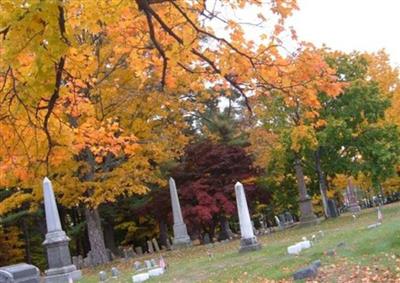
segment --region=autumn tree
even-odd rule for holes
[[[392,122],[384,120],[385,114],[390,106],[390,100],[380,87],[378,81],[369,77],[369,70],[370,66],[367,55],[358,53],[344,54],[334,53],[327,57],[328,62],[336,68],[338,77],[347,84],[343,92],[333,99],[321,93],[320,98],[323,106],[320,111],[320,116],[327,123],[317,131],[318,147],[315,153],[318,174],[323,187],[327,188],[325,173],[333,177],[336,173],[356,176],[363,174],[370,178],[377,189],[381,182],[394,174],[399,148],[398,130]]]
[[[221,224],[221,231],[226,233],[227,218],[235,214],[236,210],[234,190],[234,184],[238,181],[242,181],[248,190],[254,190],[254,184],[256,173],[255,169],[252,164],[252,160],[242,147],[218,143],[214,143],[210,141],[205,141],[191,145],[187,148],[181,164],[175,169],[173,174],[176,179],[181,201],[182,208],[185,219],[188,223],[190,233],[194,235],[200,235],[207,232],[213,237],[218,224]]]
[[[310,198],[307,193],[306,182],[304,174],[304,165],[307,149],[317,147],[316,129],[324,125],[325,121],[319,117],[318,111],[322,106],[318,96],[321,91],[329,97],[336,97],[341,92],[342,86],[335,76],[335,70],[329,67],[322,56],[316,50],[310,49],[306,49],[292,58],[293,62],[281,71],[286,74],[279,82],[281,86],[279,90],[267,95],[256,97],[257,103],[257,113],[263,127],[256,130],[264,135],[258,137],[253,139],[253,148],[257,151],[263,151],[263,148],[254,143],[263,136],[271,141],[269,142],[263,142],[267,152],[271,152],[271,146],[279,145],[282,150],[290,155],[292,160],[298,187],[299,197],[299,205],[301,213],[300,219],[305,222],[310,221],[314,218]],[[270,154],[262,154],[261,158]]]

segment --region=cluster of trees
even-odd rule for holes
[[[245,184],[253,213],[270,216],[288,210],[301,217],[298,200],[308,194],[321,197],[323,204],[345,176],[354,176],[365,187],[381,191],[397,187],[399,104],[400,87],[398,70],[391,67],[387,54],[342,53],[316,49],[309,44],[298,42],[299,48],[293,54],[285,51],[281,38],[289,33],[296,42],[296,33],[285,25],[285,20],[297,7],[295,0],[272,0],[268,4],[246,0],[193,1],[141,0],[96,1],[86,0],[25,1],[3,0],[0,7],[0,265],[23,260],[44,266],[45,262],[41,245],[46,230],[42,205],[41,179],[46,175],[53,181],[63,226],[71,238],[72,253],[85,255],[90,249],[97,264],[108,262],[106,247],[117,253],[117,245],[142,244],[147,238],[158,237],[163,245],[170,232],[171,214],[166,180],[170,176],[176,178],[184,216],[192,238],[200,237],[205,233],[222,238],[227,236],[227,223],[235,219],[234,183],[239,180]],[[224,18],[220,11],[237,11],[253,5],[266,13],[257,15],[258,25],[271,32],[260,35],[256,42],[245,37],[245,25],[238,20]],[[217,25],[226,28],[223,35],[214,30]]]

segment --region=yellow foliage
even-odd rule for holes
[[[299,152],[303,147],[307,147],[312,149],[316,148],[318,144],[313,127],[304,125],[300,125],[298,126],[293,128],[292,132],[291,133],[291,149],[296,152]]]
[[[260,167],[263,168],[267,167],[273,156],[273,152],[279,148],[278,136],[270,132],[263,128],[259,127],[251,130],[249,137],[250,146],[246,149],[253,154],[255,160],[255,164]]]
[[[7,265],[24,261],[24,244],[20,237],[21,233],[17,227],[4,227],[0,226],[0,265]]]
[[[24,203],[32,201],[32,195],[30,194],[19,191],[17,191],[17,192],[8,197],[1,202],[0,203],[0,216],[5,214],[13,210],[15,210],[21,207]]]

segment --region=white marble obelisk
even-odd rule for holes
[[[174,224],[173,227],[174,234],[173,245],[174,247],[191,246],[191,241],[189,235],[188,237],[187,229],[186,225],[183,220],[181,209],[178,196],[175,182],[172,176],[169,180],[170,193]]]
[[[81,278],[81,271],[77,270],[76,266],[72,264],[68,243],[70,240],[62,229],[58,211],[52,186],[50,180],[46,177],[43,181],[43,188],[45,212],[47,228],[47,232],[45,240],[43,244],[46,248],[47,252],[48,266],[49,269],[45,271],[45,283],[67,283],[70,279],[77,280]]]
[[[241,236],[240,247],[239,252],[253,251],[261,249],[261,244],[257,242],[257,238],[254,234],[246,198],[243,185],[239,181],[235,185],[235,190],[238,213],[240,226]]]

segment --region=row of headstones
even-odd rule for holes
[[[286,228],[291,226],[295,223],[294,218],[289,212],[285,212],[285,213],[275,216],[275,221],[279,228]],[[332,199],[328,199],[327,202],[327,207],[328,213],[330,217],[336,217],[340,216],[340,214],[335,201]]]
[[[72,256],[72,264],[76,266],[77,269],[93,267],[95,265],[93,262],[92,258],[91,251],[89,251],[86,257],[84,257],[80,255],[76,256]],[[116,257],[111,251],[112,250],[106,249],[109,260],[113,260],[117,258]]]
[[[149,254],[158,253],[161,251],[170,250],[172,246],[171,241],[168,237],[167,242],[167,246],[160,246],[155,238],[151,240],[147,241],[147,252],[144,252],[142,246],[132,247],[133,246],[120,248],[121,252],[120,253],[124,259],[128,259],[141,256],[147,253]],[[82,268],[86,268],[94,266],[92,261],[91,252],[89,252],[85,258],[80,255],[72,257],[72,262],[78,269]],[[108,255],[110,260],[115,260],[118,256],[114,254],[107,248]]]
[[[163,258],[161,257],[158,265],[155,259],[145,260],[144,265],[139,261],[135,261],[133,269],[135,273],[132,278],[133,282],[142,282],[151,277],[162,275],[165,271],[166,265]],[[109,279],[108,274],[106,271],[103,270],[99,272],[99,282],[105,282]],[[111,278],[116,279],[120,276],[120,271],[115,267],[111,267]]]
[[[275,220],[279,228],[285,228],[293,224],[294,223],[294,219],[292,215],[288,212],[283,213],[285,214],[281,214],[277,216],[275,216]]]
[[[155,238],[151,239],[153,240],[148,240],[147,243],[147,253],[151,254],[155,253],[159,253],[161,251],[170,250],[172,246],[171,240],[168,237],[166,242],[167,246],[160,246]],[[127,259],[138,256],[142,256],[144,253],[143,248],[140,246],[135,247],[131,246],[128,246],[130,247],[126,247],[122,248],[122,250],[123,258]]]

